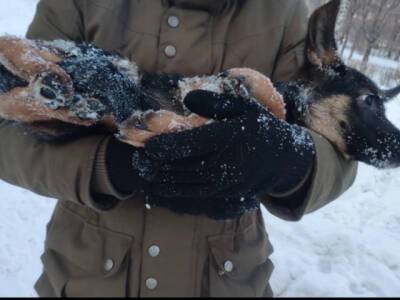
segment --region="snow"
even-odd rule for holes
[[[268,215],[266,216],[268,232],[275,249],[275,253],[272,258],[276,267],[272,277],[272,283],[275,293],[280,296],[398,296],[400,292],[400,258],[398,251],[400,244],[399,232],[400,228],[399,206],[397,202],[400,189],[399,171],[390,171],[376,172],[362,165],[356,184],[347,194],[328,207],[306,217],[298,224],[285,223]]]
[[[387,58],[374,56],[372,55],[369,60],[369,64],[390,69],[398,69],[400,66],[400,62],[390,59]],[[363,58],[363,55],[357,52],[354,52],[352,59],[356,61],[357,61],[361,62]],[[347,47],[343,53],[343,57],[347,58],[350,54],[351,50]]]
[[[1,197],[0,206],[1,221],[0,224],[0,297],[32,297],[37,295],[33,289],[33,284],[39,276],[42,268],[40,258],[43,248],[46,224],[50,217],[55,201],[37,196],[25,190],[8,185],[0,181],[0,193]]]
[[[4,1],[0,1],[0,34],[18,35],[22,36],[26,31],[29,24],[33,17],[36,4],[36,0],[22,0],[6,1],[2,0]]]
[[[296,223],[291,223],[280,220],[265,212],[266,226],[275,251],[272,257],[275,267],[271,281],[276,296],[351,296],[400,296],[400,205],[399,201],[400,187],[400,170],[379,171],[361,164],[356,182],[352,188],[337,201]],[[0,182],[0,213],[2,217],[0,224],[0,297],[15,296],[24,297],[36,295],[32,286],[41,272],[40,256],[42,251],[46,225],[56,201],[35,195],[25,190]],[[8,1],[2,0],[0,4],[0,35],[5,33],[23,35],[34,11],[35,0],[20,0]],[[390,119],[400,126],[400,98],[388,107]],[[376,63],[386,66],[388,60],[374,59]]]
[[[55,202],[53,199],[49,199],[37,196],[28,191],[18,188],[12,186],[0,181],[0,213],[1,217],[0,228],[0,297],[35,297],[36,295],[33,286],[36,280],[40,275],[42,267],[40,257],[43,250],[43,243],[45,236],[46,223],[49,221]],[[35,5],[35,0],[20,0],[8,1],[2,0],[0,3],[0,36],[6,33],[11,34],[24,35],[27,27],[33,16]]]

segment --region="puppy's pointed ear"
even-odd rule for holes
[[[385,97],[385,102],[389,102],[399,95],[400,93],[400,85],[396,87],[389,90],[385,90],[383,93]]]
[[[335,31],[336,23],[341,5],[341,0],[334,0],[316,10],[311,16],[308,27],[308,33],[306,43],[306,60],[313,65],[320,67],[333,65],[340,60],[337,54],[337,46],[335,38]]]

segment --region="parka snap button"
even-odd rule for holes
[[[110,272],[113,269],[114,265],[114,261],[111,259],[107,259],[104,264],[104,269],[106,272]]]
[[[233,271],[234,266],[232,261],[228,260],[224,263],[224,268],[225,272],[229,273]]]
[[[177,28],[179,26],[180,22],[179,18],[176,16],[169,16],[168,19],[168,25],[173,28]]]
[[[146,286],[149,290],[153,290],[157,287],[158,283],[156,279],[152,278],[148,278],[146,281]]]
[[[170,45],[166,46],[166,47],[164,51],[166,56],[170,58],[175,57],[177,52],[176,48],[174,46]]]
[[[149,247],[148,252],[151,257],[157,257],[160,253],[160,248],[156,245],[152,245],[154,246]]]

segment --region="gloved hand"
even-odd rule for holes
[[[314,143],[308,131],[304,128],[277,119],[254,101],[205,91],[193,91],[185,99],[185,104],[189,110],[204,117],[216,119],[220,121],[193,130],[163,135],[153,138],[146,144],[144,153],[136,153],[136,164],[140,172],[140,176],[147,182],[146,189],[149,205],[170,206],[171,200],[176,204],[173,210],[180,210],[183,206],[194,211],[204,213],[202,210],[212,210],[212,205],[219,206],[218,211],[223,210],[224,205],[229,210],[241,213],[246,209],[257,206],[254,196],[264,193],[281,193],[289,191],[301,182],[312,167],[314,158]]]
[[[139,171],[134,168],[139,166],[145,169],[150,166],[149,163],[155,164],[156,162],[151,160],[144,152],[143,150],[121,142],[115,139],[111,139],[107,145],[106,156],[106,167],[111,182],[116,190],[125,194],[131,194],[143,190],[146,184],[143,179],[138,175]],[[229,199],[230,198],[215,199],[211,198],[205,199],[187,199],[178,197],[172,198],[153,197],[151,192],[146,197],[147,205],[168,208],[178,213],[185,214],[206,214],[215,219],[219,219],[236,218],[246,211],[258,208],[259,204],[254,197],[244,198],[239,199],[235,198]],[[133,166],[129,163],[133,161]]]

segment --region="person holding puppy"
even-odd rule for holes
[[[142,150],[120,143],[111,135],[95,134],[73,141],[52,144],[38,141],[6,121],[0,122],[0,136],[4,142],[0,147],[0,178],[39,194],[60,199],[48,225],[45,249],[42,259],[44,270],[35,287],[40,297],[60,296],[138,297],[273,296],[269,281],[273,267],[269,257],[272,252],[259,206],[260,202],[276,215],[286,220],[294,221],[336,199],[352,185],[356,174],[356,164],[345,160],[326,139],[303,128],[296,127],[304,142],[281,137],[295,128],[270,118],[268,130],[252,117],[262,114],[253,107],[246,105],[225,110],[214,106],[216,96],[209,93],[200,93],[190,101],[205,114],[229,120],[209,127],[155,137]],[[135,61],[141,69],[151,73],[181,74],[187,76],[214,74],[235,67],[248,67],[258,70],[276,81],[288,80],[294,77],[304,62],[304,41],[307,25],[307,10],[304,1],[220,0],[156,0],[152,1],[120,0],[41,0],[27,35],[30,39],[84,41],[109,51],[115,51]],[[210,202],[218,204],[219,210],[210,210]]]

